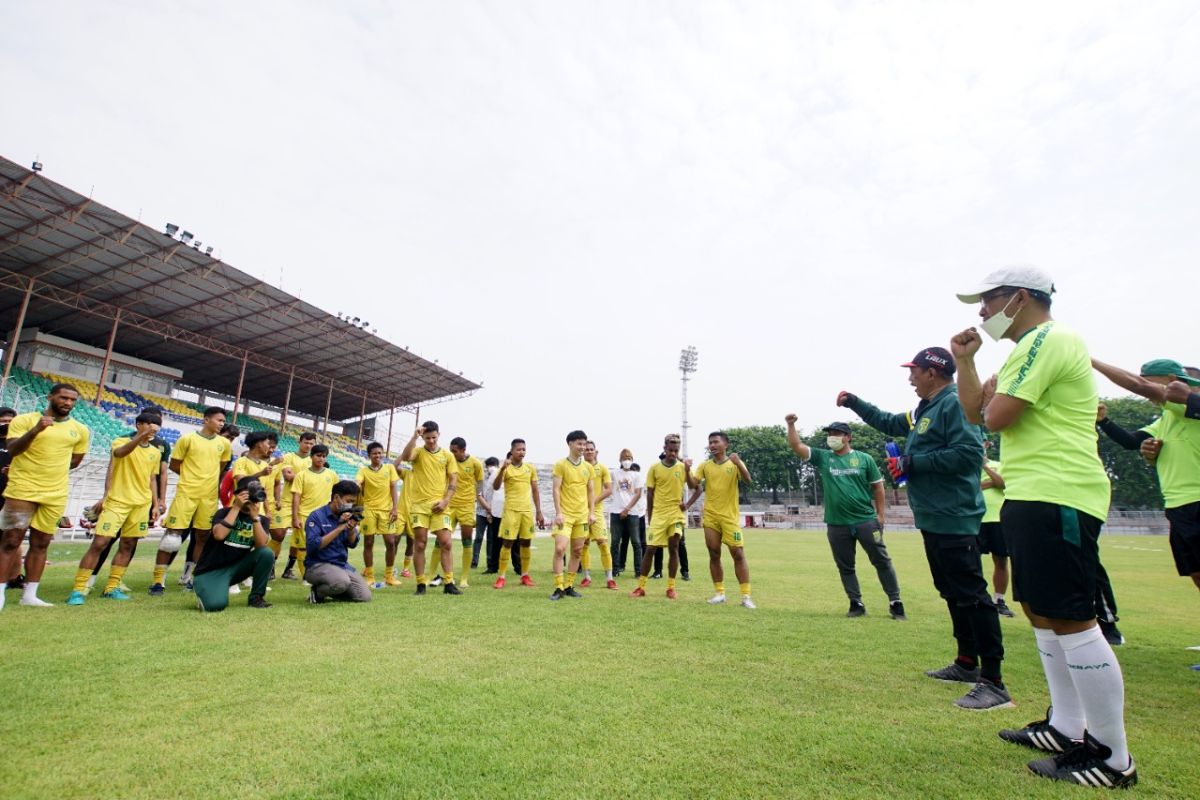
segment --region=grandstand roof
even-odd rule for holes
[[[236,393],[243,357],[247,362],[242,398],[283,407],[290,376],[294,374],[290,410],[324,417],[330,384],[334,386],[330,417],[339,420],[360,415],[365,394],[367,413],[439,401],[479,389],[475,383],[241,271],[157,229],[152,228],[0,156],[0,319],[5,337],[12,328],[31,278],[34,288],[24,326],[105,349],[114,318],[121,317],[113,350],[182,370],[186,384],[229,395]]]

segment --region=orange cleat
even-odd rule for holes
[[[646,593],[644,589],[640,587],[633,590],[630,594],[631,597],[645,597]]]
[[[399,574],[403,578],[411,578],[412,574],[409,569],[405,569]]]
[[[493,586],[494,589],[503,589],[506,584],[506,577],[498,577]]]
[[[675,588],[668,588],[666,592],[667,598],[672,600],[677,599],[677,594]]]
[[[531,587],[535,586],[534,582],[529,575],[522,575],[520,581],[521,585]]]
[[[580,584],[581,588],[589,587],[593,584],[590,578],[584,578]]]
[[[607,589],[614,590],[618,588],[616,581],[612,579],[608,579],[606,585]]]

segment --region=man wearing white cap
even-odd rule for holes
[[[1096,450],[1095,419],[1098,397],[1088,349],[1077,333],[1051,319],[1052,279],[1037,267],[1019,266],[994,271],[980,285],[957,296],[963,303],[980,303],[981,328],[992,340],[1009,339],[1016,344],[997,375],[982,383],[973,360],[983,341],[974,327],[955,335],[950,345],[959,367],[959,398],[968,419],[1000,433],[1007,493],[1000,519],[1011,556],[1014,594],[1033,625],[1052,705],[1047,717],[1021,729],[1000,731],[1004,740],[1056,754],[1029,763],[1029,769],[1039,776],[1091,786],[1127,787],[1137,783],[1136,767],[1128,751],[1124,720],[1124,682],[1117,658],[1097,625],[1093,604],[1099,535],[1110,501],[1110,484]]]

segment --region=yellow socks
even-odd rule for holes
[[[668,576],[667,585],[667,589],[674,589],[676,584],[676,579]]]
[[[648,580],[648,576],[644,575],[639,575],[638,580],[638,588],[645,589]]]
[[[375,575],[373,566],[369,567],[365,567],[363,571],[363,576],[365,580],[369,585],[375,582]]]
[[[405,556],[403,562],[403,571],[411,571],[413,558],[410,556]]]
[[[714,589],[717,594],[725,594],[725,586],[723,582],[718,582],[714,581]]]
[[[741,594],[746,597],[750,596],[751,592],[751,584],[749,582],[740,584]]]
[[[153,573],[153,584],[160,585],[164,584],[168,566],[164,565],[157,565],[156,563]]]
[[[464,581],[468,580],[470,571],[473,551],[470,541],[463,544],[461,559],[461,573]]]
[[[611,571],[613,565],[613,561],[610,547],[607,541],[599,542],[599,546],[601,557],[601,562],[603,567],[606,571],[606,573]]]
[[[531,555],[531,547],[526,546],[522,546],[520,555],[521,569],[522,575],[529,575],[529,570]]]
[[[555,576],[555,585],[556,589],[561,590],[566,589],[564,579],[562,573],[556,573]]]
[[[90,569],[78,568],[75,576],[73,590],[77,592],[84,592],[87,587],[88,580],[93,572]]]
[[[590,553],[590,542],[584,549],[581,555],[580,567],[585,572],[590,571],[590,560],[591,562]]]
[[[498,570],[498,578],[505,578],[511,559],[512,546],[506,540],[501,546]]]
[[[423,573],[418,573],[416,578],[418,585],[423,585],[427,584],[427,576]]]
[[[303,580],[305,575],[305,567],[306,549],[297,549],[297,561],[296,566],[300,579]]]
[[[281,542],[275,541],[273,538],[268,540],[268,544],[267,545],[271,550],[276,558],[280,555],[281,549]]]
[[[116,590],[120,585],[127,567],[113,565],[110,569],[109,577],[104,589],[105,593]]]
[[[565,584],[564,588],[569,587],[573,587],[575,580],[578,574],[574,572],[568,572],[566,575]]]
[[[450,584],[454,583],[454,572],[451,570],[443,573],[443,579],[445,584]]]

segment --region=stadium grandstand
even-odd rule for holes
[[[330,467],[349,478],[365,460],[365,442],[376,437],[390,446],[395,414],[471,394],[481,386],[377,336],[358,320],[335,316],[225,263],[178,226],[150,227],[0,156],[0,335],[4,336],[0,403],[21,413],[41,408],[51,384],[69,382],[81,390],[74,416],[92,431],[90,455],[73,476],[68,518],[76,521],[83,506],[100,498],[111,441],[132,429],[132,420],[143,406],[158,405],[166,412],[161,436],[173,445],[180,435],[200,428],[204,406],[221,405],[241,431],[279,431],[281,451],[295,450],[301,432],[312,429],[331,449]]]

